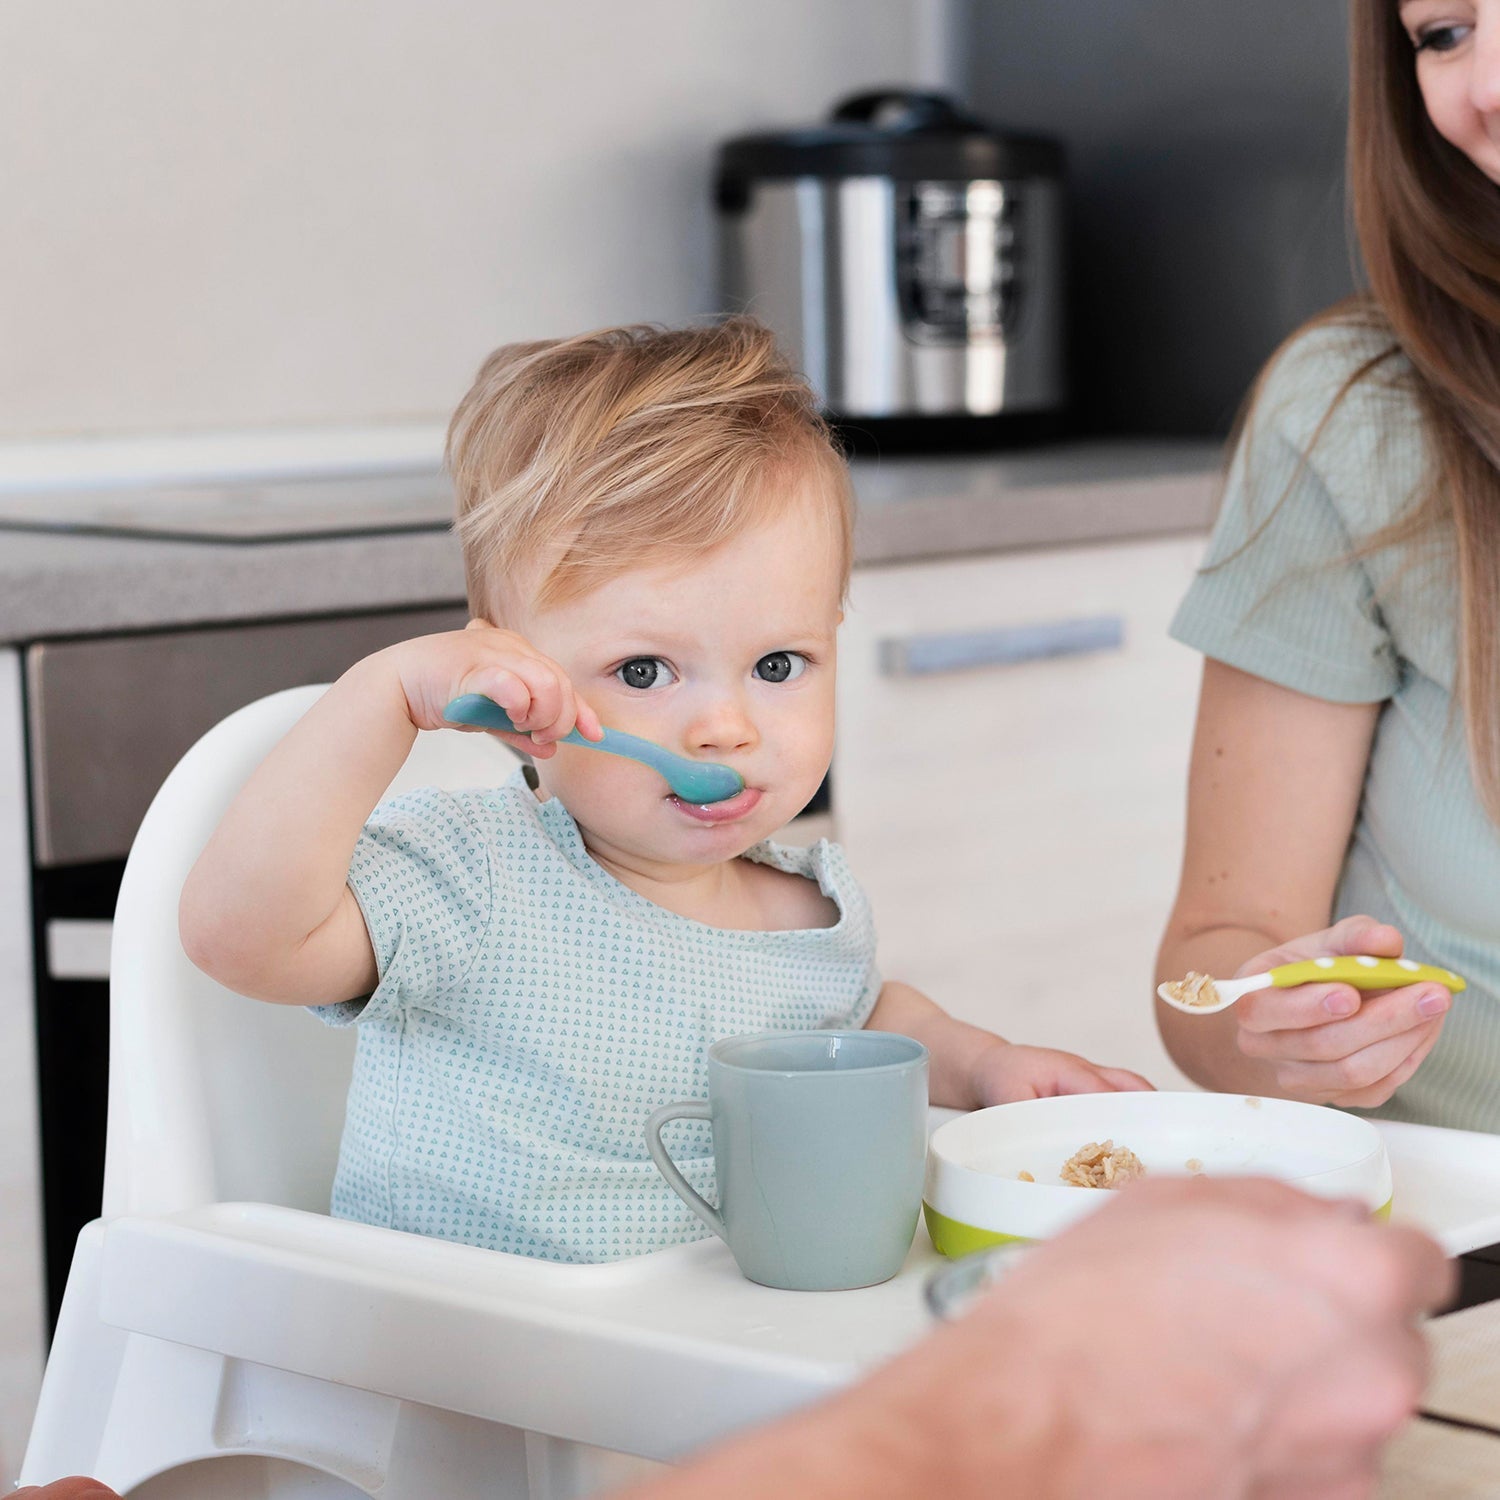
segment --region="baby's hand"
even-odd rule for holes
[[[555,755],[555,743],[576,728],[587,738],[597,740],[603,735],[596,713],[579,697],[564,670],[521,636],[474,619],[466,629],[416,638],[389,649],[388,655],[398,677],[410,720],[419,730],[451,727],[443,717],[444,706],[465,693],[481,693],[503,707],[519,730],[515,735],[483,730],[540,759]]]
[[[976,1061],[974,1082],[982,1107],[1034,1098],[1083,1093],[1150,1090],[1153,1086],[1138,1074],[1124,1069],[1100,1066],[1069,1052],[1001,1042],[986,1049]]]

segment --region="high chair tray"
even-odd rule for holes
[[[925,1276],[940,1261],[921,1228],[899,1276],[881,1286],[838,1293],[781,1292],[747,1282],[717,1238],[605,1265],[569,1266],[480,1250],[265,1204],[219,1204],[159,1218],[121,1218],[87,1228],[80,1252],[100,1239],[100,1315],[111,1326],[611,1449],[667,1460],[837,1389],[932,1327],[921,1296]],[[1382,1122],[1395,1176],[1394,1218],[1426,1227],[1453,1255],[1500,1240],[1500,1137]],[[955,1113],[933,1110],[934,1126]]]
[[[1439,1240],[1452,1256],[1500,1242],[1500,1135],[1376,1120],[1390,1156],[1394,1180],[1392,1220],[1422,1228]]]
[[[153,1219],[124,1217],[84,1232],[103,1232],[100,1314],[111,1326],[596,1446],[666,1460],[837,1389],[932,1326],[921,1296],[925,1272],[940,1261],[921,1229],[900,1275],[881,1286],[831,1294],[772,1290],[744,1280],[722,1242],[712,1239],[604,1265],[568,1266],[477,1249],[270,1205],[222,1204]]]

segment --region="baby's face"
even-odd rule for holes
[[[731,541],[688,568],[641,569],[621,575],[580,599],[545,610],[509,609],[505,622],[560,664],[605,725],[647,738],[691,759],[728,764],[745,779],[745,791],[726,801],[701,808],[681,803],[655,772],[637,763],[567,745],[536,766],[544,789],[568,807],[593,851],[611,858],[696,866],[732,859],[794,818],[815,792],[831,759],[834,723],[835,637],[840,618],[840,565],[830,527],[810,503]]]

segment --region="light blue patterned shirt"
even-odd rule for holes
[[[777,931],[720,930],[670,912],[624,886],[589,857],[574,820],[556,798],[540,803],[519,773],[498,790],[451,792],[424,788],[377,807],[359,839],[348,875],[378,959],[379,984],[368,1000],[316,1008],[329,1025],[359,1024],[358,1044],[332,1204],[334,1215],[510,1252],[575,1263],[639,1254],[701,1237],[707,1231],[659,1175],[646,1152],[643,1127],[650,1110],[672,1100],[707,1097],[707,1047],[723,1037],[754,1031],[861,1027],[880,991],[871,912],[838,847],[825,841],[810,849],[759,844],[744,857],[815,880],[840,911],[832,927]],[[667,1139],[689,1182],[713,1198],[713,1159],[706,1123],[669,1126]]]

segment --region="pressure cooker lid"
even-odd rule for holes
[[[1064,156],[1059,142],[1046,138],[991,130],[942,94],[886,88],[850,96],[835,107],[826,125],[747,135],[727,140],[719,149],[720,184],[761,178],[867,176],[961,180],[1061,176]]]

